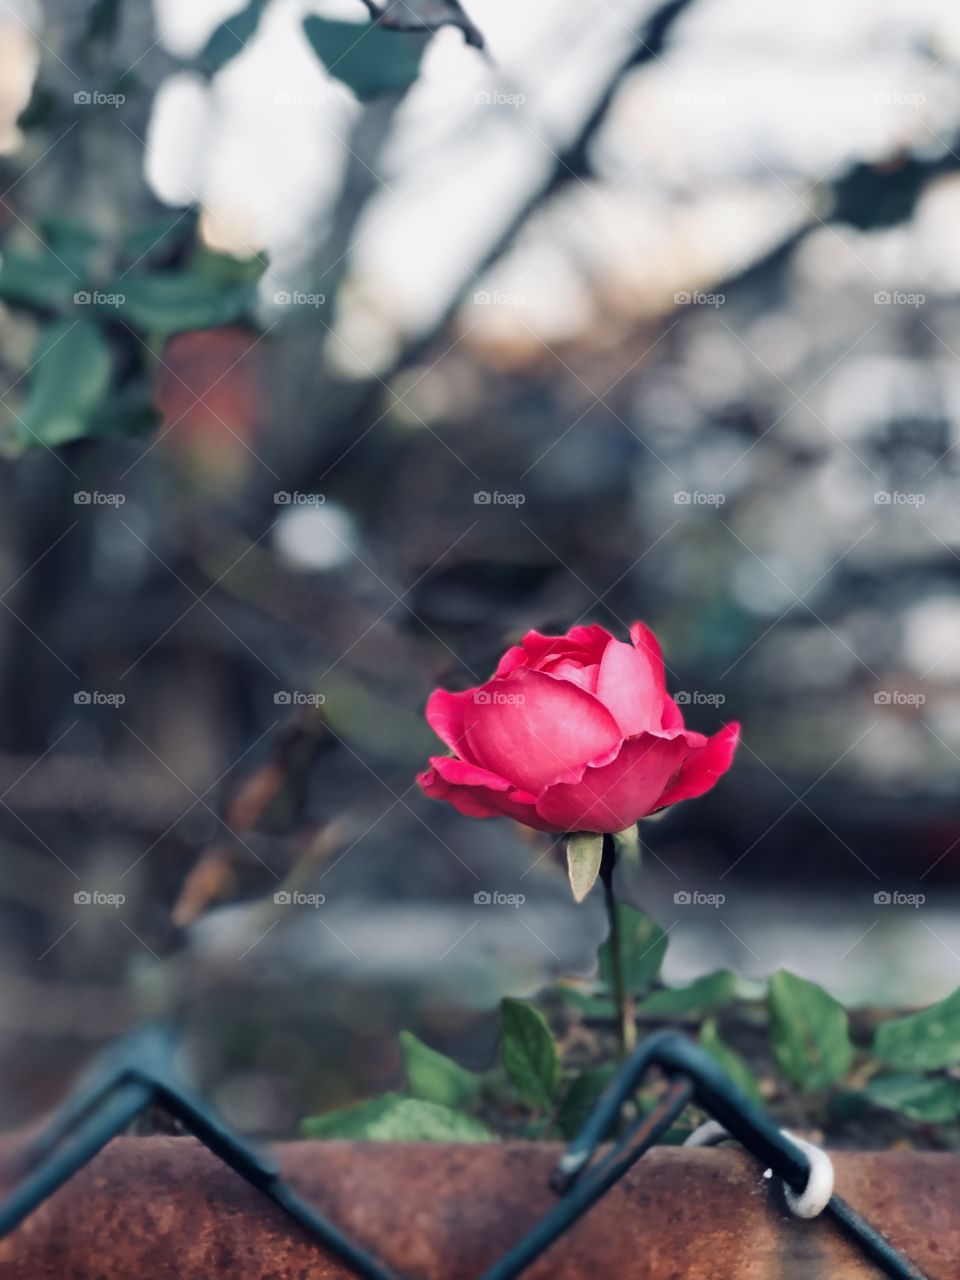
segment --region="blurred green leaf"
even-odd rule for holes
[[[603,836],[599,834],[578,832],[568,835],[565,844],[569,880],[576,903],[582,902],[589,892],[599,875],[603,851]]]
[[[471,1117],[435,1103],[394,1093],[388,1093],[379,1098],[355,1104],[302,1121],[302,1133],[308,1138],[390,1141],[484,1142],[494,1140],[495,1135],[481,1122]]]
[[[480,1082],[478,1078],[451,1059],[427,1046],[409,1031],[402,1031],[399,1036],[409,1092],[413,1097],[455,1108],[463,1104],[476,1094]]]
[[[304,19],[303,28],[312,48],[329,73],[347,85],[362,102],[385,94],[401,92],[416,80],[427,38],[422,34],[394,31],[372,23],[362,24],[333,20],[310,14]]]
[[[20,432],[23,443],[55,446],[87,435],[92,417],[108,389],[111,377],[111,361],[108,345],[99,327],[91,320],[74,321],[62,320],[48,327],[39,342],[30,374],[30,387],[21,415]]]
[[[960,1082],[940,1076],[925,1076],[917,1074],[899,1074],[875,1078],[869,1082],[863,1091],[864,1096],[875,1106],[900,1113],[914,1120],[930,1123],[945,1123],[960,1117]]]
[[[110,311],[136,328],[162,335],[214,327],[236,321],[251,308],[255,298],[255,286],[251,284],[222,284],[203,272],[191,270],[174,274],[128,275],[106,288],[104,292],[124,297],[124,302]]]
[[[584,1070],[572,1080],[566,1089],[558,1114],[557,1120],[564,1137],[570,1140],[577,1134],[590,1114],[603,1091],[618,1069],[613,1063]]]
[[[742,1093],[757,1103],[762,1102],[762,1094],[756,1077],[740,1054],[727,1045],[720,1037],[715,1019],[707,1019],[701,1029],[699,1039],[701,1045],[727,1073]]]
[[[843,1077],[850,1068],[855,1051],[849,1037],[847,1014],[841,1005],[821,987],[781,969],[771,977],[768,987],[768,1004],[771,1020],[771,1043],[777,1062],[792,1081],[803,1088],[813,1090],[824,1087]]]
[[[256,34],[262,15],[270,0],[249,0],[245,6],[220,23],[211,34],[197,59],[198,68],[208,76],[212,76],[247,47]]]
[[[667,947],[667,936],[658,924],[650,917],[625,904],[619,904],[616,909],[621,934],[625,984],[629,992],[639,993],[646,990],[654,981],[659,973]],[[612,987],[612,968],[609,939],[601,947],[599,953],[599,969],[601,981]]]
[[[907,1071],[933,1070],[960,1063],[960,988],[943,1000],[915,1014],[889,1021],[880,1025],[876,1033],[872,1050],[875,1057],[893,1067]]]
[[[35,253],[25,254],[13,248],[5,249],[0,257],[0,298],[22,305],[45,308],[64,306],[72,300],[74,293],[82,287],[82,276],[66,261],[44,245]]]
[[[735,996],[737,979],[731,970],[719,970],[701,977],[682,987],[661,989],[654,992],[639,1004],[638,1010],[646,1014],[670,1015],[715,1009],[731,1002]]]
[[[559,1058],[553,1035],[543,1016],[528,1003],[508,998],[502,1001],[500,1024],[501,1033],[500,1054],[504,1068],[521,1095],[531,1105],[546,1111],[551,1108],[556,1098],[559,1084]]]

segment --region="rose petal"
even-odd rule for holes
[[[547,636],[535,630],[527,631],[519,646],[514,646],[506,652],[497,667],[496,676],[505,676],[520,666],[536,669],[545,661],[552,657],[568,657],[587,665],[599,662],[606,646],[612,638],[609,632],[597,624],[572,628],[568,634],[561,636]]]
[[[472,705],[475,691],[470,690],[458,693],[452,693],[442,689],[435,689],[427,701],[425,714],[428,722],[433,730],[450,749],[461,756],[465,756],[464,718],[468,708]]]
[[[548,787],[537,801],[537,814],[554,830],[611,832],[623,830],[660,806],[662,791],[683,760],[688,748],[681,737],[670,739],[648,734],[642,734],[625,742],[615,760],[600,767],[587,768],[579,782]]]
[[[430,760],[432,768],[419,775],[417,781],[428,796],[449,802],[462,813],[468,816],[485,818],[507,816],[530,826],[546,830],[535,811],[535,797],[517,789],[496,775],[465,762],[448,757],[435,757]]]
[[[647,657],[653,671],[655,680],[661,690],[665,690],[665,675],[661,647],[654,633],[644,624],[640,622],[634,622],[630,629],[631,639],[636,649]]]
[[[695,747],[686,756],[677,775],[661,796],[660,805],[664,806],[705,794],[730,767],[739,739],[740,727],[737,722],[724,727],[705,741],[704,745]]]
[[[493,681],[485,688],[489,701],[472,705],[465,721],[465,735],[471,760],[523,789],[537,794],[546,786],[558,780],[574,780],[586,764],[612,757],[623,738],[613,717],[599,701],[570,682],[521,667],[505,679]]]
[[[662,717],[662,687],[658,685],[656,675],[645,652],[611,639],[604,652],[600,667],[596,691],[598,699],[612,712],[625,738],[649,730],[660,730]]]
[[[597,663],[585,666],[572,659],[564,658],[544,668],[544,673],[558,679],[568,680],[591,694],[596,694],[600,667]]]

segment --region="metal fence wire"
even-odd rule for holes
[[[224,1163],[285,1211],[320,1244],[366,1280],[404,1279],[306,1202],[281,1176],[279,1165],[269,1154],[253,1146],[216,1116],[203,1099],[180,1079],[175,1068],[176,1037],[170,1026],[149,1026],[126,1036],[97,1060],[41,1133],[25,1148],[18,1170],[20,1181],[0,1207],[0,1239],[7,1235],[148,1107],[161,1106]],[[698,1046],[676,1032],[660,1032],[644,1040],[630,1056],[597,1103],[579,1135],[568,1145],[550,1180],[558,1202],[479,1280],[513,1280],[563,1234],[657,1142],[689,1103],[695,1103],[797,1193],[805,1188],[811,1171],[808,1158],[762,1109],[742,1095],[722,1068]],[[823,1210],[885,1275],[903,1280],[930,1280],[839,1196],[833,1194]],[[598,1148],[614,1130],[622,1108],[652,1067],[661,1068],[670,1083],[655,1107],[634,1122],[611,1149],[598,1158]]]

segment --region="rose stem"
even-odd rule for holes
[[[623,938],[613,888],[613,877],[615,862],[615,844],[612,836],[608,834],[603,836],[603,848],[600,875],[604,888],[605,902],[609,924],[609,949],[611,960],[614,1000],[618,1011],[618,1021],[621,1057],[626,1057],[636,1045],[635,1001],[627,990],[624,971]]]

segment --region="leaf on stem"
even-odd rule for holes
[[[575,900],[579,903],[583,901],[593,886],[600,872],[603,849],[603,835],[586,832],[577,832],[569,835],[566,840],[566,848],[568,875]]]

